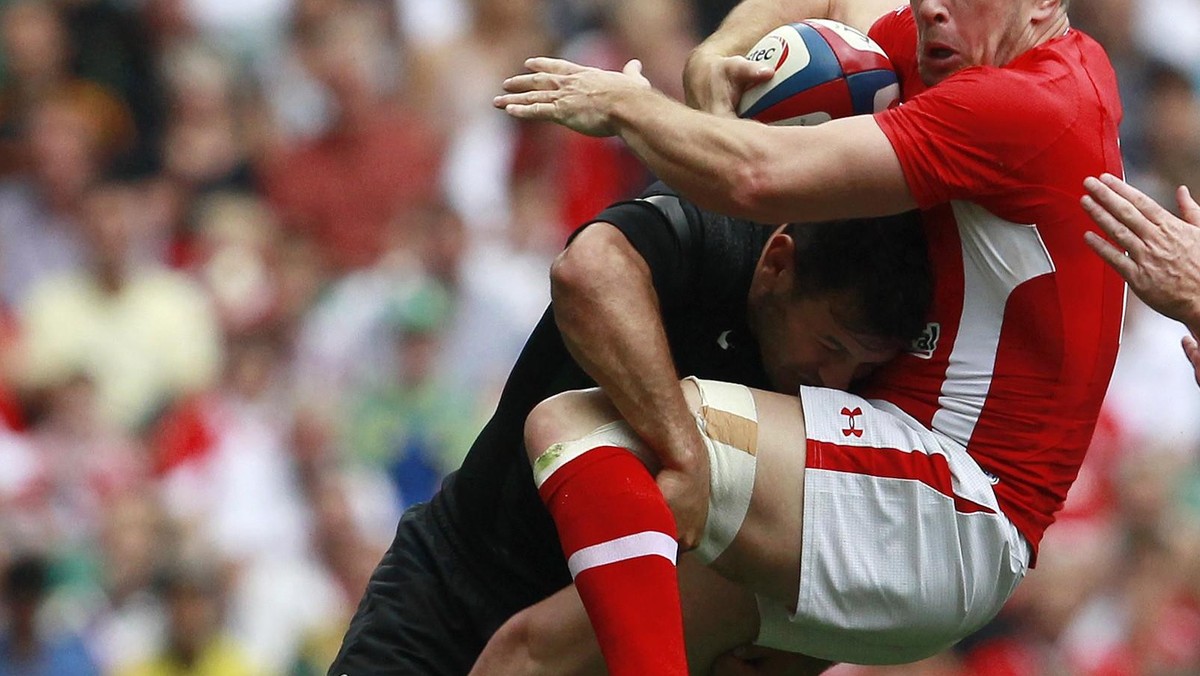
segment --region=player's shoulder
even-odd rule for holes
[[[660,213],[662,220],[675,235],[685,253],[702,256],[710,249],[720,249],[722,253],[754,247],[762,243],[764,230],[769,233],[771,226],[735,218],[700,207],[661,181],[653,184],[644,190],[636,200],[651,205]],[[723,256],[717,255],[714,260],[722,260]]]
[[[685,251],[691,250],[693,245],[704,244],[706,232],[722,229],[732,229],[734,220],[720,214],[701,208],[664,183],[659,181],[646,188],[636,200],[656,208],[663,220],[676,235]]]
[[[909,37],[916,39],[916,27],[915,18],[908,3],[894,7],[879,15],[871,24],[867,32],[870,37],[878,42],[894,40]]]
[[[1051,61],[1032,60],[1000,67],[992,66],[977,66],[964,69],[923,93],[927,97],[935,97],[951,102],[965,113],[983,122],[990,120],[996,122],[1028,124],[1044,130],[1069,126],[1075,122],[1086,95],[1079,77]]]

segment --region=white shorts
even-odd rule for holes
[[[888,402],[869,401],[842,391],[805,387],[801,391],[807,438],[800,586],[798,599],[758,598],[761,623],[757,644],[834,661],[862,664],[896,664],[916,661],[940,652],[984,625],[998,613],[1028,569],[1029,545],[998,507],[990,478],[958,444],[928,430]],[[714,472],[709,520],[742,521],[753,482],[753,472]],[[727,445],[709,455],[730,455]],[[751,485],[717,486],[723,481]],[[702,392],[711,384],[700,380]]]

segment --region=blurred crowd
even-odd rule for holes
[[[733,0],[0,0],[0,675],[322,675],[403,507],[429,498],[487,419],[512,362],[549,299],[547,266],[572,229],[611,201],[636,193],[651,177],[619,143],[512,121],[489,105],[503,77],[519,71],[524,56],[548,52],[609,68],[637,55],[654,86],[680,98],[679,74],[689,49],[718,22]],[[902,670],[839,668],[838,674],[1094,676],[1200,674],[1200,398],[1176,344],[1183,329],[1131,302],[1123,350],[1099,432],[1061,523],[1050,529],[1036,568],[998,620],[949,654]],[[1177,183],[1200,189],[1200,0],[1087,0],[1074,3],[1074,23],[1102,41],[1119,69],[1127,116],[1122,132],[1130,179],[1167,204]]]

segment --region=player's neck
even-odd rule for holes
[[[1070,24],[1068,16],[1064,13],[1060,14],[1048,20],[1043,24],[1036,27],[1035,35],[1036,39],[1035,46],[1043,44],[1049,41],[1064,35],[1070,30]]]

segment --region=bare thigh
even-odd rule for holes
[[[727,550],[713,562],[712,567],[726,577],[759,594],[779,599],[793,607],[798,597],[803,516],[803,491],[806,454],[806,436],[800,397],[752,389],[758,416],[758,428],[755,479],[748,512],[740,530]],[[700,413],[699,394],[694,383],[684,381],[684,392],[693,411]]]

